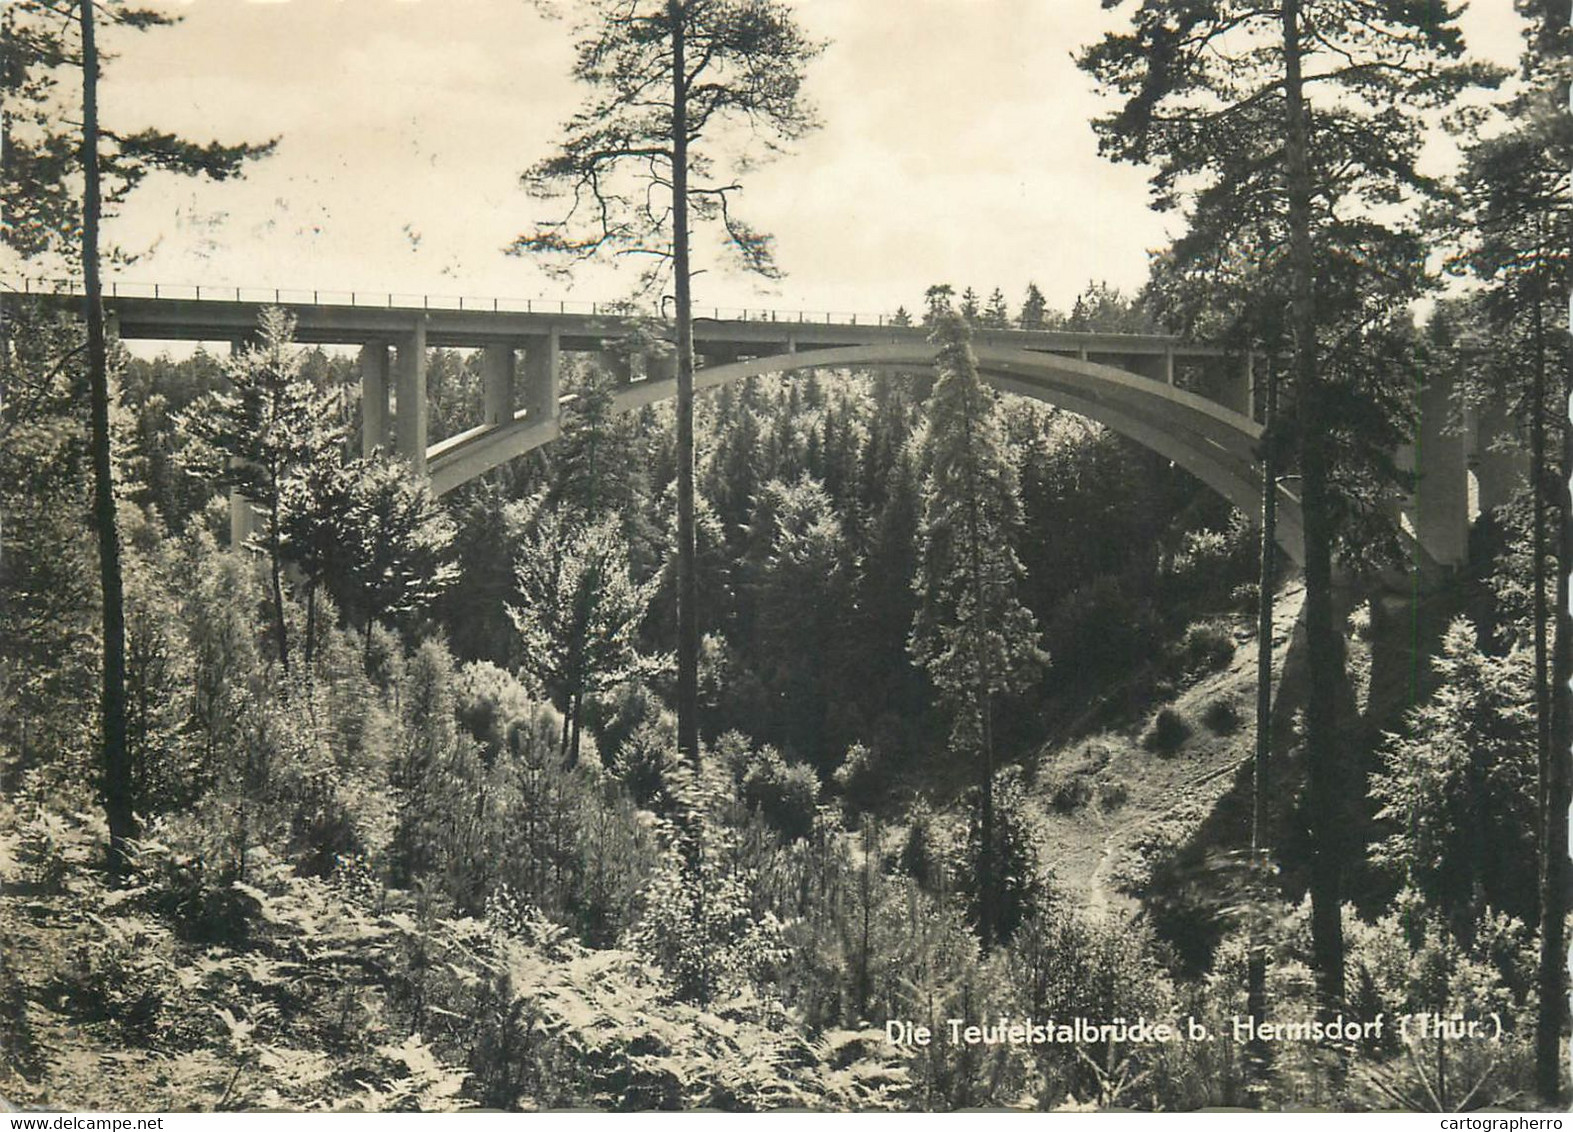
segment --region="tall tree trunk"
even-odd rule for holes
[[[685,51],[685,4],[678,0],[668,0],[672,39],[672,189],[673,259],[677,353],[677,386],[676,417],[678,679],[677,691],[678,749],[698,770],[700,757],[697,715],[697,668],[699,647],[697,609],[694,463],[693,387],[695,364],[693,339],[688,194],[687,81]]]
[[[1531,317],[1530,474],[1532,513],[1532,618],[1537,768],[1537,804],[1540,816],[1539,889],[1544,895],[1552,851],[1547,837],[1550,796],[1550,730],[1549,629],[1546,563],[1549,550],[1548,513],[1554,472],[1548,461],[1546,438],[1547,397],[1546,382],[1546,346],[1544,332],[1544,285],[1537,272],[1533,288]],[[1544,261],[1544,247],[1537,249],[1541,265]]]
[[[280,532],[280,514],[278,498],[281,487],[277,474],[273,478],[273,502],[270,509],[270,527],[268,537],[271,579],[271,592],[275,629],[278,639],[278,647],[281,666],[285,674],[289,674],[289,661],[286,620],[282,579]]]
[[[574,690],[570,699],[570,717],[572,730],[570,739],[567,763],[570,767],[577,766],[579,761],[581,744],[581,721],[583,693],[582,688]]]
[[[112,471],[107,354],[99,263],[99,235],[101,214],[97,92],[98,58],[95,39],[93,0],[79,0],[82,47],[83,109],[81,156],[84,178],[82,253],[88,345],[92,457],[95,489],[94,518],[98,542],[102,596],[101,789],[109,830],[109,871],[117,883],[127,870],[128,840],[136,835],[126,731],[124,602]]]
[[[1537,497],[1555,490],[1558,531],[1556,566],[1555,630],[1549,659],[1551,708],[1542,796],[1542,852],[1536,1040],[1536,1091],[1543,1103],[1552,1108],[1562,1107],[1562,1079],[1565,1067],[1562,1039],[1568,1015],[1567,924],[1569,807],[1573,802],[1573,722],[1573,618],[1570,614],[1569,570],[1573,568],[1573,500],[1570,496],[1570,478],[1573,474],[1573,428],[1563,422],[1560,468],[1543,479],[1537,466]],[[1573,390],[1563,385],[1559,410],[1573,416]]]
[[[304,648],[304,664],[309,678],[311,676],[315,654],[316,620],[316,596],[317,584],[315,579],[307,578],[305,639]]]
[[[672,209],[677,365],[676,425],[678,679],[677,683],[678,751],[693,767],[696,787],[703,769],[697,716],[699,643],[697,601],[694,463],[694,354],[688,202],[688,139],[685,0],[668,0],[672,42]],[[695,923],[706,923],[708,902],[703,869],[703,815],[696,793],[695,810],[688,815],[682,855],[693,882],[693,914]],[[709,966],[702,967],[698,992],[701,1003],[710,1000]]]
[[[1312,187],[1309,166],[1309,114],[1303,93],[1300,0],[1284,0],[1282,11],[1286,117],[1285,186],[1288,200],[1293,358],[1300,441],[1301,501],[1304,539],[1305,611],[1309,676],[1306,715],[1306,748],[1311,849],[1312,954],[1322,1011],[1336,1013],[1344,998],[1344,945],[1341,921],[1342,877],[1342,754],[1337,732],[1337,696],[1342,677],[1342,648],[1333,612],[1331,555],[1333,534],[1328,496],[1326,437],[1318,363],[1311,214]]]
[[[1247,968],[1247,1009],[1259,1028],[1266,1019],[1267,1003],[1266,986],[1267,950],[1261,936],[1261,914],[1268,874],[1266,856],[1269,839],[1271,724],[1273,680],[1273,622],[1276,564],[1276,508],[1277,460],[1274,448],[1277,387],[1276,372],[1269,361],[1266,377],[1262,462],[1262,484],[1259,577],[1256,725],[1252,786],[1251,859],[1250,876],[1254,891],[1251,906],[1251,937]],[[1256,1042],[1250,1052],[1256,1077],[1263,1079],[1271,1051],[1266,1042]]]

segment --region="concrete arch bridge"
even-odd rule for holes
[[[319,292],[256,294],[186,288],[184,293],[127,294],[117,286],[104,302],[120,338],[243,342],[254,334],[262,307],[281,304],[295,315],[300,342],[359,346],[365,452],[390,444],[442,493],[560,436],[560,358],[567,352],[608,353],[612,344],[650,326],[647,320],[535,301],[504,307],[500,300],[460,300],[457,307],[360,294],[325,302]],[[999,390],[1046,402],[1097,421],[1183,467],[1254,519],[1259,511],[1261,474],[1254,452],[1262,431],[1252,359],[1163,336],[981,329],[972,342],[982,375]],[[698,391],[750,376],[821,369],[927,369],[937,353],[924,328],[893,325],[887,318],[815,316],[764,311],[702,312],[695,325]],[[1473,515],[1510,495],[1523,468],[1490,444],[1507,422],[1470,420],[1463,431],[1449,430],[1449,381],[1432,379],[1420,393],[1417,442],[1398,455],[1419,473],[1418,490],[1396,508],[1395,521],[1412,544],[1416,569],[1427,575],[1463,562]],[[484,418],[456,435],[431,442],[426,387],[426,351],[437,346],[479,349],[483,354]],[[624,378],[615,404],[630,411],[676,394],[671,356],[618,354],[610,353]],[[1290,486],[1279,486],[1278,542],[1293,560],[1300,561],[1304,547],[1299,501]]]

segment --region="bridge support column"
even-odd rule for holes
[[[528,419],[539,422],[555,419],[558,411],[559,395],[559,344],[558,331],[554,328],[546,335],[530,337],[526,342],[524,371],[525,403]]]
[[[239,549],[257,532],[258,518],[255,508],[250,500],[232,488],[229,493],[230,547]],[[230,354],[232,358],[239,355],[245,350],[247,343],[245,339],[235,339],[230,341]]]
[[[486,424],[494,426],[510,422],[513,418],[513,390],[515,371],[514,347],[505,345],[486,345],[483,352],[484,404],[484,419]]]
[[[649,381],[675,380],[677,372],[677,358],[675,350],[666,349],[662,350],[653,350],[646,353],[643,358],[645,379]]]
[[[397,453],[420,475],[425,476],[429,412],[426,384],[426,321],[422,318],[416,321],[413,331],[397,343],[396,438]]]
[[[1513,420],[1503,408],[1493,404],[1479,407],[1474,413],[1469,463],[1476,476],[1479,511],[1484,512],[1507,503],[1527,479],[1529,470],[1527,453],[1521,449],[1505,449],[1499,446],[1512,441],[1515,429]]]
[[[1248,351],[1240,361],[1238,370],[1231,377],[1227,406],[1254,420],[1259,402],[1265,406],[1265,398],[1258,395],[1255,383],[1255,368],[1254,356]]]
[[[386,447],[388,439],[389,411],[388,393],[389,385],[389,362],[387,343],[376,342],[361,346],[358,362],[361,383],[362,427],[362,456],[370,457],[377,449]]]
[[[1457,428],[1450,427],[1450,375],[1433,375],[1420,392],[1415,443],[1404,451],[1418,479],[1410,511],[1416,539],[1439,565],[1449,567],[1461,565],[1467,557],[1469,514],[1467,466],[1465,438]]]

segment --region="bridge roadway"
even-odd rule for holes
[[[616,403],[627,411],[665,399],[676,392],[666,324],[615,313],[502,309],[473,303],[470,308],[323,303],[282,303],[296,317],[299,342],[360,346],[365,451],[388,445],[391,421],[395,450],[429,478],[439,495],[559,436],[559,369],[563,351],[606,355],[624,379]],[[979,329],[972,342],[982,375],[1001,390],[1050,403],[1097,421],[1181,465],[1254,519],[1260,508],[1260,470],[1254,452],[1260,437],[1251,359],[1165,336]],[[815,368],[925,370],[937,354],[924,328],[891,325],[889,318],[811,322],[807,317],[752,311],[752,317],[696,319],[697,389],[710,389],[751,375],[798,372]],[[1420,394],[1420,442],[1399,457],[1424,456],[1420,490],[1398,509],[1397,524],[1412,540],[1416,566],[1424,573],[1462,561],[1468,540],[1470,467],[1481,473],[1478,505],[1489,506],[1509,489],[1510,474],[1484,458],[1489,436],[1460,437],[1447,430],[1447,387],[1435,381]],[[238,345],[253,336],[266,301],[119,294],[106,297],[106,309],[121,339],[228,341]],[[477,348],[483,352],[484,418],[476,426],[432,444],[428,432],[424,358],[429,347]],[[1289,486],[1279,487],[1279,544],[1297,562],[1304,550],[1299,501]],[[397,413],[388,408],[389,385],[395,387]],[[1502,472],[1486,483],[1487,467]],[[80,303],[62,294],[49,301]]]

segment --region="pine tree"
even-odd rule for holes
[[[1035,283],[1029,283],[1018,316],[1018,324],[1021,329],[1028,330],[1043,329],[1046,324],[1047,309],[1045,297]]]
[[[123,136],[101,127],[99,105],[100,54],[95,36],[98,20],[136,30],[170,23],[169,17],[114,1],[80,0],[75,9],[43,0],[14,0],[0,17],[0,92],[6,108],[0,119],[0,181],[7,218],[0,239],[27,259],[64,251],[82,267],[94,486],[93,519],[97,534],[102,618],[102,656],[100,710],[101,789],[110,833],[109,866],[116,879],[125,871],[125,842],[137,832],[131,805],[132,771],[126,750],[125,621],[110,428],[110,378],[100,274],[102,204],[123,199],[153,168],[223,179],[236,173],[246,159],[266,154],[273,146],[199,146],[157,129]],[[80,120],[73,122],[56,95],[62,67],[80,71]]]
[[[1573,564],[1568,481],[1573,472],[1573,439],[1567,414],[1573,383],[1566,344],[1570,225],[1573,215],[1568,199],[1573,143],[1568,117],[1569,14],[1566,5],[1537,1],[1519,6],[1529,18],[1521,75],[1524,89],[1504,107],[1509,129],[1470,143],[1461,177],[1458,214],[1449,218],[1464,235],[1466,248],[1456,264],[1487,284],[1479,299],[1494,348],[1486,358],[1471,358],[1478,394],[1528,421],[1530,468],[1530,638],[1533,655],[1540,826],[1540,1016],[1537,1023],[1537,1089],[1545,1104],[1558,1105],[1561,1089],[1561,1042],[1566,1022],[1567,813],[1573,801],[1573,702],[1566,687],[1573,676],[1573,617],[1569,613],[1568,576]],[[1555,588],[1554,614],[1548,590]],[[1553,545],[1552,531],[1563,532]]]
[[[1404,737],[1391,737],[1382,753],[1383,771],[1374,778],[1372,794],[1382,804],[1377,816],[1393,829],[1375,856],[1428,899],[1428,907],[1445,920],[1465,947],[1472,945],[1475,930],[1487,908],[1531,920],[1537,900],[1535,880],[1522,866],[1534,852],[1538,824],[1533,734],[1532,659],[1521,649],[1499,658],[1480,651],[1475,627],[1461,617],[1448,627],[1436,665],[1440,686],[1431,700],[1408,713]]]
[[[345,470],[349,488],[348,511],[344,524],[347,563],[337,597],[346,608],[360,613],[368,657],[375,623],[391,619],[408,623],[426,611],[457,578],[458,571],[451,558],[455,527],[425,478],[417,475],[403,459],[378,453],[371,458],[354,460]]]
[[[925,309],[923,325],[934,327],[944,315],[954,312],[954,288],[949,284],[934,284],[925,290]]]
[[[102,683],[94,657],[101,618],[93,533],[83,517],[91,513],[92,486],[87,413],[79,393],[87,381],[78,328],[69,319],[40,308],[25,308],[9,316],[0,345],[0,385],[5,391],[0,410],[0,582],[0,741],[5,789],[14,791],[20,774],[54,761],[57,752],[90,749],[94,702]],[[69,772],[85,778],[85,766]]]
[[[750,642],[776,719],[774,733],[781,735],[788,752],[826,772],[844,745],[836,730],[833,708],[846,681],[847,628],[853,615],[855,564],[850,555],[846,535],[823,485],[806,476],[791,485],[773,481],[762,488],[759,512],[767,529],[759,532],[765,550],[752,582],[758,609],[757,640]]]
[[[345,432],[338,406],[338,390],[319,391],[303,374],[305,352],[293,344],[294,320],[280,308],[266,308],[261,315],[259,341],[231,358],[226,368],[230,388],[210,392],[179,418],[192,443],[188,449],[192,470],[220,488],[233,488],[260,511],[264,526],[257,537],[269,558],[275,641],[281,666],[289,671],[289,645],[285,615],[283,575],[286,486],[290,478],[330,457],[343,442]]]
[[[606,516],[634,519],[646,501],[643,464],[634,422],[615,410],[616,380],[603,366],[591,364],[571,389],[572,396],[562,412],[560,441],[552,448],[553,477],[547,500],[551,507],[564,509],[586,522],[595,522]]]
[[[777,274],[769,237],[745,225],[732,210],[740,185],[717,172],[718,152],[702,150],[701,142],[719,140],[731,125],[746,124],[745,150],[751,140],[768,153],[805,135],[816,123],[800,94],[806,66],[821,50],[796,25],[789,9],[770,0],[593,0],[573,73],[594,94],[567,124],[561,150],[526,173],[526,183],[541,196],[572,195],[569,216],[515,242],[514,251],[558,253],[580,260],[600,253],[649,255],[658,266],[652,284],[668,266],[674,287],[677,366],[678,690],[679,747],[697,766],[699,629],[694,485],[693,318],[690,226],[693,221],[720,223],[726,244],[745,268],[770,276]]]
[[[1374,296],[1393,309],[1414,296],[1424,245],[1404,232],[1405,213],[1390,206],[1435,187],[1416,167],[1426,111],[1446,104],[1463,85],[1491,78],[1486,71],[1456,64],[1463,47],[1453,11],[1436,4],[1346,4],[1341,0],[1143,0],[1132,16],[1131,30],[1111,34],[1081,55],[1080,64],[1125,100],[1117,111],[1095,122],[1102,152],[1114,159],[1156,165],[1151,184],[1159,209],[1186,208],[1190,229],[1175,246],[1199,264],[1275,248],[1282,257],[1274,278],[1287,284],[1278,299],[1289,309],[1290,372],[1298,422],[1300,491],[1304,528],[1309,679],[1306,737],[1312,841],[1313,956],[1323,1010],[1336,1010],[1345,996],[1341,908],[1351,851],[1340,809],[1352,792],[1336,709],[1345,666],[1332,600],[1332,559],[1340,511],[1331,486],[1331,440],[1339,407],[1363,403],[1366,390],[1333,390],[1327,375],[1330,312]]]
[[[906,748],[928,698],[922,671],[914,667],[907,643],[918,604],[913,584],[918,562],[921,513],[921,480],[913,447],[904,444],[883,476],[880,486],[880,510],[868,521],[868,547],[859,566],[855,642],[867,680],[860,682],[858,698],[877,745],[884,749],[886,733],[891,732],[889,745],[896,749]]]
[[[982,326],[987,328],[1002,329],[1011,327],[1011,320],[1007,303],[1004,294],[998,287],[991,294],[980,320]]]
[[[521,638],[525,668],[543,685],[563,714],[560,754],[571,765],[578,761],[584,701],[629,680],[659,671],[662,659],[641,655],[635,648],[639,626],[649,606],[657,581],[636,585],[630,578],[625,544],[611,519],[584,527],[555,511],[544,509],[537,513],[533,535],[519,551],[516,568],[519,603],[509,610]]]
[[[1016,471],[1006,449],[993,393],[979,378],[966,322],[953,314],[940,320],[933,339],[939,344],[938,379],[927,405],[929,424],[921,458],[925,467],[919,563],[914,583],[919,602],[909,644],[915,661],[927,671],[951,717],[950,747],[957,755],[975,760],[980,786],[980,849],[977,881],[980,937],[987,948],[999,939],[1003,874],[996,859],[993,797],[995,772],[994,713],[998,697],[1024,692],[1047,662],[1034,619],[1016,596],[1023,570],[1012,547],[1020,513]]]

